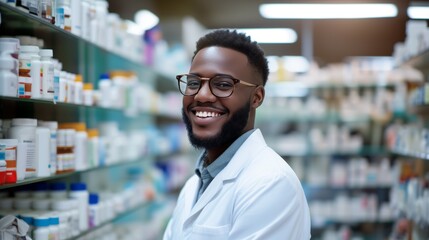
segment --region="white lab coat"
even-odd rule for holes
[[[229,163],[213,180],[196,203],[195,199],[199,185],[199,177],[194,175],[187,181],[179,196],[175,210],[164,234],[164,240],[195,240],[217,240],[226,239],[237,240],[248,239],[279,240],[283,239],[290,240],[310,240],[310,217],[308,205],[302,188],[298,178],[286,162],[266,144],[260,130],[256,129],[248,138],[238,150]]]

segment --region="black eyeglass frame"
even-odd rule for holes
[[[208,81],[209,83],[209,88],[212,94],[217,97],[220,98],[225,98],[230,97],[233,93],[235,89],[235,85],[239,83],[240,83],[246,86],[253,87],[257,87],[261,85],[259,85],[250,83],[233,77],[229,75],[223,74],[219,74],[212,77],[203,77],[193,74],[180,74],[175,76],[178,82],[178,85],[179,91],[182,95],[187,96],[195,96],[200,90],[202,86],[202,84],[201,84],[196,92],[192,94],[185,94],[182,90],[179,83],[184,82],[180,79],[185,76],[191,76],[196,77],[202,81]],[[218,96],[213,92],[212,87],[210,83],[210,81],[217,77],[225,77],[229,78],[234,81],[234,86],[231,92],[228,96]]]

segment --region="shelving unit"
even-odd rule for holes
[[[394,223],[392,217],[387,214],[390,189],[393,183],[381,177],[384,173],[374,173],[382,168],[381,163],[390,158],[390,153],[383,143],[383,129],[391,120],[394,114],[391,109],[374,103],[377,96],[393,95],[400,83],[381,78],[359,78],[360,82],[352,81],[360,76],[342,73],[351,79],[332,78],[326,77],[328,82],[302,77],[305,81],[298,80],[287,82],[269,82],[266,87],[266,97],[263,108],[258,109],[256,118],[258,127],[260,127],[267,139],[267,144],[273,147],[291,166],[301,180],[312,214],[312,239],[334,239],[325,236],[331,231],[340,231],[343,227],[365,239],[383,239],[388,236]],[[365,161],[366,165],[362,167],[368,170],[367,176],[356,177],[358,172],[364,172],[358,166]],[[367,108],[356,105],[341,106],[346,100],[355,104],[360,100]],[[369,203],[374,203],[372,207],[357,209],[358,205],[363,206]],[[378,111],[370,108],[373,107],[382,107]],[[334,213],[344,214],[337,217]],[[317,72],[311,75],[318,76]],[[388,160],[389,166],[393,163]]]
[[[141,98],[147,106],[132,114],[127,113],[127,109],[58,102],[40,99],[23,99],[15,97],[0,96],[0,119],[25,118],[33,118],[46,121],[71,122],[84,122],[88,128],[97,128],[99,124],[108,121],[117,122],[120,131],[127,132],[149,130],[146,148],[141,151],[138,158],[126,159],[97,167],[39,178],[29,178],[14,184],[0,185],[0,193],[10,193],[22,187],[45,182],[51,183],[59,181],[69,183],[79,181],[85,182],[90,190],[97,191],[99,186],[115,189],[120,188],[121,184],[126,184],[129,169],[143,168],[147,184],[152,186],[157,191],[163,183],[151,182],[151,169],[155,167],[157,159],[174,154],[183,154],[184,148],[168,141],[177,141],[177,139],[169,139],[168,132],[162,132],[171,125],[178,125],[181,119],[180,110],[172,111],[172,106],[167,107],[159,102],[164,94],[169,94],[177,89],[175,78],[155,70],[151,66],[143,65],[143,55],[141,60],[127,57],[123,52],[114,52],[57,27],[38,17],[24,12],[0,1],[0,10],[1,18],[0,37],[11,37],[23,35],[33,36],[44,40],[45,47],[53,49],[54,57],[61,61],[64,70],[82,75],[85,82],[97,85],[100,74],[115,70],[129,71],[135,73],[140,82],[157,94],[156,99],[151,96],[145,96]],[[94,231],[128,214],[133,214],[139,209],[146,208],[149,203],[145,202],[125,211],[113,219],[97,227],[81,233],[80,235],[70,239],[77,239]],[[164,139],[159,139],[159,134],[165,134]]]

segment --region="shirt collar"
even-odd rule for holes
[[[223,170],[227,165],[237,151],[240,147],[246,140],[256,129],[252,129],[243,134],[238,138],[214,161],[208,166],[206,168],[211,177],[213,178]],[[204,169],[204,161],[206,157],[207,153],[205,150],[200,156],[197,162],[196,168],[195,171],[197,175],[201,178],[201,174]]]

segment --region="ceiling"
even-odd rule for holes
[[[267,1],[257,0],[184,0],[180,1],[166,0],[136,0],[116,1],[110,0],[109,5],[109,11],[118,13],[123,19],[133,19],[134,14],[137,10],[145,8],[150,10],[159,16],[161,21],[161,28],[164,21],[178,21],[190,15],[208,29],[221,28],[273,27],[284,27],[293,28],[298,34],[298,42],[291,44],[267,44],[261,45],[267,55],[306,55],[311,54],[320,65],[339,62],[350,56],[392,56],[395,43],[405,41],[405,28],[407,19],[406,10],[410,0],[357,0],[353,1],[345,0],[315,1],[270,1],[270,3],[282,2],[299,3],[307,2],[318,3],[326,2],[335,3],[356,3],[360,2],[371,3],[395,3],[399,10],[398,16],[394,18],[376,19],[342,20],[281,20],[265,19],[260,16],[258,10],[258,5],[263,2],[267,3]],[[165,35],[169,35],[164,29]]]

